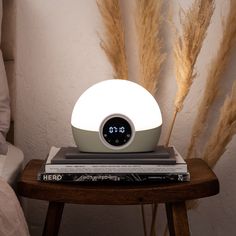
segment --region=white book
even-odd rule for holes
[[[142,165],[131,164],[133,165],[125,164],[51,164],[51,159],[56,155],[60,148],[52,147],[50,151],[46,162],[45,169],[45,173],[188,173],[187,166],[185,161],[176,149],[174,148],[176,156],[176,164],[170,165],[152,165],[154,164],[148,165]]]

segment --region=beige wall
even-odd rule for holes
[[[17,95],[15,120],[16,126],[16,143],[24,152],[27,161],[33,158],[43,159],[52,145],[59,146],[74,145],[70,125],[70,117],[73,106],[80,94],[91,85],[99,81],[112,78],[112,69],[99,45],[98,32],[102,32],[102,26],[95,0],[52,0],[48,1],[24,0],[18,0],[16,11],[17,30],[16,35],[16,83]],[[235,169],[236,161],[235,157],[236,143],[234,138],[215,170],[221,182],[221,192],[218,196],[200,201],[200,206],[197,210],[189,212],[190,225],[193,235],[234,235],[234,224],[236,212],[236,190],[234,186]],[[61,235],[102,235],[137,235],[142,235],[140,208],[136,206],[78,206],[68,205],[65,209],[61,231]],[[218,0],[215,14],[197,64],[199,75],[186,101],[185,108],[178,118],[171,141],[184,156],[190,136],[191,127],[204,85],[208,65],[216,50],[221,33],[221,16],[227,13],[227,1]],[[163,75],[164,79],[157,94],[157,99],[163,112],[164,124],[161,142],[165,136],[171,114],[176,87],[171,56],[169,52]],[[128,46],[129,58],[130,80],[137,80],[137,68],[135,38],[132,17],[134,0],[121,1],[126,25],[126,42]],[[40,235],[46,210],[46,206],[43,202],[30,200],[26,209],[26,213],[32,235]],[[236,60],[236,52],[234,51],[222,84],[220,95],[213,109],[209,127],[213,125],[218,113],[218,109],[226,92],[230,87],[236,75],[235,67],[232,62]],[[185,8],[191,1],[181,1],[170,1],[173,5],[176,14],[178,10],[178,2]],[[162,231],[165,217],[162,208],[157,218],[161,221],[160,228]],[[170,35],[166,31],[166,48],[171,53]],[[201,140],[204,145],[207,136]]]

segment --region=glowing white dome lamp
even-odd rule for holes
[[[162,122],[162,116],[158,104],[152,95],[145,89],[136,83],[125,80],[113,79],[115,80],[106,80],[98,83],[92,86],[83,93],[77,101],[73,110],[71,120],[72,130],[75,142],[79,147],[80,151],[85,152],[146,152],[154,150],[160,137]]]

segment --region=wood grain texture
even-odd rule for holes
[[[124,205],[137,204],[160,203],[183,201],[211,196],[217,194],[219,191],[219,183],[216,176],[203,160],[199,159],[191,159],[187,161],[189,170],[191,177],[191,182],[177,183],[137,184],[105,184],[57,183],[49,183],[37,181],[36,176],[43,162],[42,160],[31,160],[26,166],[18,183],[18,193],[22,196],[30,198],[49,201],[79,204],[111,205]]]
[[[61,219],[64,207],[64,203],[58,202],[49,202],[48,211],[47,209],[47,214],[44,227],[43,236],[57,236],[59,231]]]
[[[186,207],[185,202],[176,202],[174,203],[166,203],[166,214],[167,212],[168,225],[170,236],[189,236],[190,234],[188,220]]]

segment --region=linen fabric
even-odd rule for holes
[[[0,231],[0,235],[3,236],[28,236],[30,235],[28,229],[22,209],[16,196],[14,191],[4,179],[0,177],[0,226],[1,224]]]
[[[3,58],[1,50],[0,51],[0,154],[6,154],[7,152],[7,144],[5,138],[10,126],[10,104],[9,91],[8,87],[7,78],[4,65]],[[2,13],[2,1],[0,1],[0,39],[1,37],[1,31]]]

